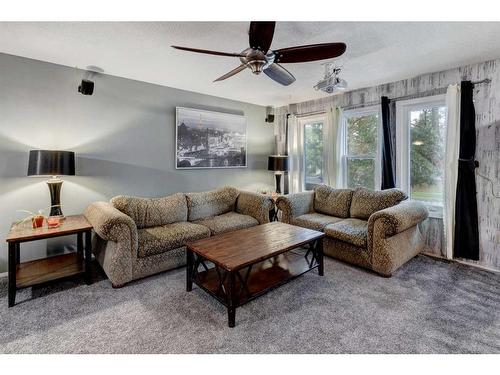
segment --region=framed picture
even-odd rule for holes
[[[247,143],[245,116],[180,107],[176,107],[176,169],[219,168],[245,168]]]

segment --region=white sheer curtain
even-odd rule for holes
[[[291,114],[288,119],[288,143],[289,165],[289,187],[290,193],[295,193],[303,191],[304,187],[304,130],[302,126],[300,126],[298,119],[296,115]]]
[[[323,149],[324,171],[324,184],[338,188],[342,187],[341,158],[342,135],[341,133],[342,129],[341,124],[342,112],[340,108],[336,107],[331,107],[327,109],[325,116],[325,122],[323,128]]]
[[[455,222],[455,210],[456,192],[458,168],[460,133],[460,85],[450,85],[447,90],[446,96],[447,116],[446,139],[445,165],[444,198],[443,219],[445,236],[446,256],[448,259],[452,259],[453,255],[454,234]]]
[[[286,141],[285,143],[286,135],[286,122],[287,112],[277,109],[275,113],[274,133],[276,144],[276,150],[278,155],[284,155],[286,150]]]
[[[334,148],[334,154],[333,163],[335,167],[335,181],[333,185],[337,188],[342,188],[344,185],[342,169],[343,140],[343,136],[342,117],[343,115],[341,107],[334,108],[334,114],[333,118],[335,139]]]

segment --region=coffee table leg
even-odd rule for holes
[[[316,255],[318,262],[318,274],[321,276],[325,275],[324,274],[324,268],[323,243],[323,239],[321,238],[316,241]]]
[[[16,256],[18,248],[18,244],[9,241],[8,250],[8,306],[11,307],[15,305],[16,291],[16,277],[17,263]]]
[[[229,275],[229,283],[227,291],[228,307],[227,306],[228,312],[228,326],[230,327],[234,327],[235,325],[235,303],[234,299],[235,295],[235,276],[234,272],[230,272]]]
[[[192,286],[193,282],[192,277],[193,270],[194,256],[192,251],[188,249],[186,249],[187,262],[186,273],[186,291],[188,292],[192,291]]]

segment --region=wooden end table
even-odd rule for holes
[[[323,255],[323,241],[324,233],[276,221],[246,229],[239,230],[192,242],[187,245],[187,292],[191,291],[194,283],[225,306],[228,311],[228,327],[235,327],[235,309],[272,289],[316,268],[320,276],[324,274]],[[293,250],[307,245],[308,250],[294,252]],[[207,261],[213,263],[214,267],[208,268]]]
[[[36,229],[13,225],[6,239],[8,243],[8,303],[9,307],[15,306],[15,299],[17,290],[54,280],[84,273],[86,284],[91,285],[91,275],[90,271],[91,259],[91,240],[92,226],[83,215],[72,215],[65,218],[57,228],[49,228],[45,225]],[[77,234],[77,252],[66,254],[20,263],[20,243]]]

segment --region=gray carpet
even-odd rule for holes
[[[392,278],[384,278],[328,258],[325,262],[325,277],[319,277],[316,272],[307,274],[238,309],[235,328],[228,328],[226,310],[197,287],[190,293],[185,292],[185,273],[183,268],[135,282],[119,290],[112,289],[110,283],[102,277],[90,287],[77,280],[56,283],[48,287],[28,289],[18,293],[19,305],[7,309],[5,279],[0,284],[0,352],[9,353],[500,353],[500,275],[419,256],[400,269]]]

